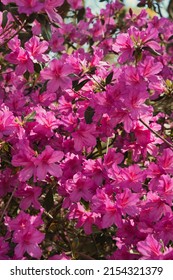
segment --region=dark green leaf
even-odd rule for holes
[[[51,188],[46,195],[44,201],[43,206],[48,213],[52,207],[53,209],[54,205],[53,192]]]
[[[30,73],[27,71],[26,71],[23,76],[24,76],[25,79],[28,80],[30,76]]]
[[[8,15],[8,11],[4,10],[6,11],[3,11],[2,22],[2,28],[5,28],[6,25],[8,20],[7,15]]]
[[[85,122],[88,124],[91,124],[92,123],[92,119],[95,113],[95,111],[92,107],[88,106],[84,114],[85,118]]]
[[[90,79],[85,79],[87,80],[84,80],[75,86],[74,87],[75,91],[79,91],[89,80]]]
[[[110,84],[112,80],[114,72],[113,74],[113,70],[112,72],[110,72],[106,78],[106,85]]]
[[[40,73],[41,69],[41,68],[40,64],[36,63],[34,63],[34,70],[36,73]]]
[[[49,41],[51,38],[51,27],[49,23],[44,24],[46,25],[41,25],[42,35],[45,40]]]
[[[37,14],[37,19],[41,25],[41,29],[43,38],[46,40],[50,40],[51,36],[51,26],[45,15],[43,15],[39,14],[38,16]]]
[[[85,10],[86,9],[82,8],[78,11],[77,16],[77,18],[78,22],[83,19],[84,19],[85,11]]]

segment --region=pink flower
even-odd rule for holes
[[[62,175],[62,171],[58,164],[57,163],[63,158],[64,154],[63,152],[59,151],[55,151],[51,146],[47,145],[42,153],[38,155],[37,159],[35,160],[36,170],[36,175],[39,180],[44,180],[48,172],[51,176],[59,177]]]
[[[76,151],[80,151],[81,150],[85,147],[92,147],[96,145],[95,129],[95,125],[91,124],[91,125],[84,124],[86,123],[81,123],[78,129],[74,132],[72,134],[74,141],[74,147]]]
[[[105,202],[105,214],[103,215],[102,222],[102,228],[108,228],[114,224],[118,227],[121,227],[122,225],[122,215],[117,203],[112,201],[108,199]]]
[[[158,181],[158,185],[156,189],[156,190],[159,194],[162,199],[166,199],[165,200],[171,207],[173,203],[173,178],[172,178],[168,175],[162,175],[160,178],[159,183]]]
[[[90,188],[92,185],[91,186],[91,182],[85,175],[84,177],[80,171],[73,176],[73,179],[68,180],[66,183],[67,188],[70,195],[70,200],[73,202],[78,202],[82,198],[87,201],[88,201],[91,199],[92,195]]]
[[[26,184],[25,186],[21,185],[21,187],[16,191],[15,196],[23,199],[21,200],[20,204],[20,208],[23,210],[27,210],[32,204],[35,209],[40,209],[40,205],[41,206],[38,200],[38,199],[41,194],[41,188],[39,187],[33,186],[35,187],[30,186]]]
[[[18,9],[19,13],[27,13],[25,14],[29,15],[35,12],[39,12],[42,9],[43,5],[39,0],[16,0],[15,2],[18,6],[19,7]]]
[[[25,43],[25,48],[28,53],[29,54],[31,59],[35,62],[36,61],[41,62],[45,62],[47,60],[47,56],[43,54],[47,51],[49,45],[48,42],[44,41],[40,41],[39,37],[33,36],[30,40]]]
[[[2,105],[0,109],[0,138],[3,138],[3,136],[8,136],[13,135],[16,131],[17,133],[17,128],[18,126],[16,122],[12,112],[5,106]]]
[[[23,182],[24,182],[28,180],[34,175],[35,178],[35,152],[25,143],[21,143],[21,148],[16,155],[13,156],[12,161],[12,165],[16,167],[20,166],[24,167],[19,173],[19,180]]]
[[[63,21],[61,17],[57,12],[55,8],[61,6],[64,2],[64,0],[45,0],[44,3],[44,10],[47,14],[49,18],[51,21],[55,21],[59,23],[63,23]]]
[[[8,227],[9,231],[22,231],[26,229],[31,226],[35,228],[36,228],[43,224],[43,222],[41,218],[42,213],[41,212],[36,216],[31,216],[23,211],[20,211],[18,215],[14,218],[12,219],[7,216],[3,219],[5,219],[5,225]]]
[[[155,239],[153,235],[149,234],[145,240],[143,241],[139,241],[137,244],[137,248],[139,252],[140,252],[142,256],[141,259],[146,259],[150,260],[159,259],[159,258],[161,254],[161,249],[162,247],[160,243]]]
[[[166,205],[165,200],[161,199],[157,194],[157,193],[148,192],[147,195],[147,199],[148,200],[144,201],[144,205],[142,206],[142,210],[140,214],[141,218],[141,220],[144,220],[150,222],[155,222],[159,221],[161,217],[167,215],[167,213],[172,213],[171,207],[167,204]]]
[[[22,258],[25,252],[26,252],[32,257],[37,258],[35,259],[40,259],[42,252],[38,244],[42,242],[44,240],[45,234],[42,233],[33,227],[31,225],[30,227],[20,231],[14,232],[13,238],[13,242],[18,243],[16,247],[15,248],[15,253],[16,257],[21,258]]]
[[[54,135],[54,129],[57,129],[58,127],[58,121],[55,116],[55,114],[51,111],[46,111],[40,107],[35,111],[37,111],[36,118],[36,124],[33,129],[33,131],[41,135],[43,135],[49,138],[50,137]]]
[[[86,234],[88,235],[92,233],[93,232],[92,227],[93,224],[95,224],[96,220],[100,215],[92,212],[90,211],[85,210],[83,206],[78,202],[77,204],[73,205],[70,209],[70,211],[68,215],[68,219],[73,220],[71,219],[76,219],[77,221],[76,228],[80,228],[83,227]]]
[[[118,59],[119,62],[122,63],[123,63],[129,60],[132,60],[134,50],[133,45],[133,43],[129,35],[124,33],[125,34],[119,34],[117,37],[115,44],[113,44],[112,48],[114,52],[118,53],[120,52],[121,54]]]
[[[116,199],[118,207],[119,207],[124,215],[128,214],[129,215],[133,217],[139,214],[139,204],[140,200],[139,199],[140,195],[139,194],[135,194],[130,191],[130,190],[126,188],[123,193],[119,194],[116,195]]]
[[[149,57],[147,56],[145,60],[143,61],[145,62],[140,63],[139,71],[141,76],[149,79],[151,77],[159,73],[160,73],[163,68],[163,67],[162,63],[158,62],[155,61],[153,57]]]
[[[2,237],[0,237],[0,260],[6,260],[10,258],[7,256],[7,255],[9,251],[10,247],[9,249],[9,243],[5,241],[6,240]]]
[[[157,234],[157,238],[163,240],[164,244],[168,244],[169,242],[173,240],[173,217],[172,213],[168,213],[158,222],[156,224],[154,228]]]
[[[164,148],[162,155],[158,157],[158,161],[157,161],[159,166],[164,172],[169,173],[172,175],[173,175],[173,151],[169,148],[165,149]]]
[[[72,82],[70,78],[68,76],[72,71],[70,65],[66,64],[66,63],[56,59],[54,59],[50,62],[49,66],[41,71],[41,76],[43,79],[44,80],[49,80],[47,85],[48,89],[48,90],[55,91],[59,89],[60,87],[63,91],[64,90],[68,88],[71,88]]]
[[[122,177],[122,181],[120,181],[120,185],[124,188],[130,188],[135,191],[137,192],[141,190],[143,180],[144,176],[144,174],[140,168],[137,164],[135,164],[128,167],[122,169],[120,173],[121,177]]]
[[[18,48],[13,52],[5,56],[5,59],[11,63],[16,64],[17,66],[15,70],[16,75],[20,75],[24,74],[27,70],[31,73],[35,72],[34,71],[34,66],[32,61],[29,56],[28,52],[22,48]]]

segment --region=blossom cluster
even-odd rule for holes
[[[144,9],[136,15],[131,9],[127,11],[121,2],[117,0],[107,4],[105,9],[101,9],[100,14],[94,14],[89,7],[85,7],[82,0],[40,0],[20,1],[2,0],[0,15],[0,57],[1,61],[0,98],[0,151],[1,155],[0,168],[0,259],[81,259],[81,247],[85,256],[89,253],[91,258],[106,259],[173,259],[173,147],[172,140],[173,130],[172,121],[173,115],[169,108],[173,91],[172,75],[173,51],[173,24],[168,18],[150,17]],[[84,244],[77,244],[84,240],[94,240],[96,251],[88,252]],[[102,244],[103,251],[99,254],[97,250],[97,242]]]

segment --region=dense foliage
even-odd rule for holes
[[[0,137],[0,259],[173,259],[173,121],[172,107],[173,83],[172,79],[173,69],[173,25],[172,20],[155,15],[151,19],[145,9],[136,14],[131,9],[127,10],[120,1],[109,1],[105,9],[101,9],[100,14],[96,14],[80,0],[22,0],[18,1],[2,0],[0,4]]]

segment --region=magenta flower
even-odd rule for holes
[[[9,136],[14,134],[17,130],[18,125],[15,121],[15,119],[12,112],[5,106],[1,105],[0,116],[0,138],[3,138],[3,136]]]
[[[13,52],[5,56],[5,59],[11,63],[16,64],[17,66],[15,70],[16,75],[20,75],[24,74],[27,70],[31,73],[35,72],[34,71],[34,66],[32,61],[29,56],[28,52],[22,48],[18,48]]]
[[[7,255],[10,248],[9,247],[9,243],[5,241],[6,240],[2,237],[0,237],[0,260],[6,260],[10,258],[7,256]]]
[[[158,161],[157,161],[159,166],[164,172],[169,173],[172,175],[173,175],[173,151],[169,148],[165,149],[164,148],[162,155],[158,157]]]
[[[37,159],[35,161],[36,171],[36,175],[39,180],[44,180],[48,172],[51,176],[59,177],[62,175],[62,171],[58,164],[59,161],[63,158],[64,154],[64,153],[60,151],[56,151],[53,149],[48,145],[42,153],[38,155]]]
[[[49,80],[47,86],[48,90],[52,91],[50,92],[58,90],[60,87],[63,91],[64,90],[68,88],[71,88],[72,82],[70,78],[68,76],[72,71],[72,69],[70,65],[66,64],[66,63],[56,59],[53,59],[50,63],[48,67],[44,68],[41,72],[41,76],[43,79],[44,80]]]
[[[43,7],[43,3],[39,2],[41,1],[35,0],[16,0],[15,2],[18,6],[19,8],[18,9],[19,13],[24,13],[28,15],[29,15],[35,12],[39,12],[42,8]]]
[[[28,180],[34,175],[35,178],[35,153],[30,147],[23,143],[23,145],[21,142],[21,148],[17,154],[13,156],[12,161],[12,165],[16,167],[21,166],[24,168],[19,172],[19,180],[23,182],[27,181]]]
[[[130,190],[126,188],[123,193],[119,194],[116,195],[116,199],[118,207],[119,207],[124,215],[128,214],[129,215],[133,217],[139,214],[139,199],[140,195],[139,194],[135,194],[130,191]]]
[[[121,227],[122,225],[122,215],[117,203],[107,199],[105,203],[105,214],[103,215],[102,222],[102,228],[107,228],[113,225],[114,223],[117,227]]]
[[[143,241],[139,241],[137,244],[137,248],[139,252],[140,252],[142,256],[141,259],[150,260],[159,259],[159,258],[161,254],[161,249],[162,247],[160,243],[155,239],[153,235],[149,234],[145,240]]]
[[[80,151],[81,150],[85,147],[92,147],[96,145],[95,129],[95,125],[91,124],[92,125],[88,125],[84,123],[81,123],[78,129],[74,132],[72,134],[74,141],[74,147],[76,151]]]
[[[133,43],[131,39],[128,34],[121,34],[119,35],[118,35],[115,43],[113,44],[112,48],[114,52],[119,53],[119,52],[122,53],[119,57],[118,60],[120,63],[123,63],[127,61],[132,60],[133,56],[134,49],[133,47]]]
[[[44,62],[49,58],[44,54],[47,50],[49,45],[48,42],[44,41],[40,41],[39,37],[33,36],[30,40],[25,43],[25,49],[28,53],[29,54],[31,59],[35,62],[36,61],[40,62]]]
[[[173,203],[173,178],[172,178],[168,175],[162,175],[160,178],[160,179],[158,183],[157,189],[156,189],[162,199],[165,199],[166,203],[167,202],[171,207]]]
[[[20,189],[16,191],[15,196],[21,198],[22,198],[20,204],[20,208],[23,210],[27,210],[32,204],[35,209],[40,209],[41,205],[38,200],[38,199],[41,194],[41,188],[39,187],[33,186],[35,187],[30,186],[26,184],[27,185],[23,185],[22,184]]]
[[[48,112],[40,107],[40,108],[37,109],[36,121],[36,125],[34,126],[33,131],[39,134],[43,135],[47,137],[50,137],[54,135],[54,131],[53,130],[58,128],[58,121],[55,116],[55,115],[52,111],[48,111]]]
[[[63,21],[61,17],[57,12],[55,8],[61,6],[64,2],[64,0],[44,0],[44,6],[43,10],[46,12],[48,16],[51,21],[55,21],[59,23],[63,23]]]
[[[30,227],[23,230],[14,232],[13,238],[13,242],[18,243],[16,247],[15,248],[15,253],[16,257],[21,258],[22,258],[25,252],[26,252],[32,257],[37,258],[35,259],[40,259],[42,252],[38,244],[42,242],[44,240],[45,234],[42,233],[33,227],[31,225]]]
[[[73,176],[73,179],[68,180],[66,184],[68,190],[70,194],[70,200],[73,202],[78,202],[82,198],[87,201],[89,201],[90,200],[92,196],[91,191],[90,189],[92,185],[91,186],[91,182],[85,175],[84,177],[80,171]]]

